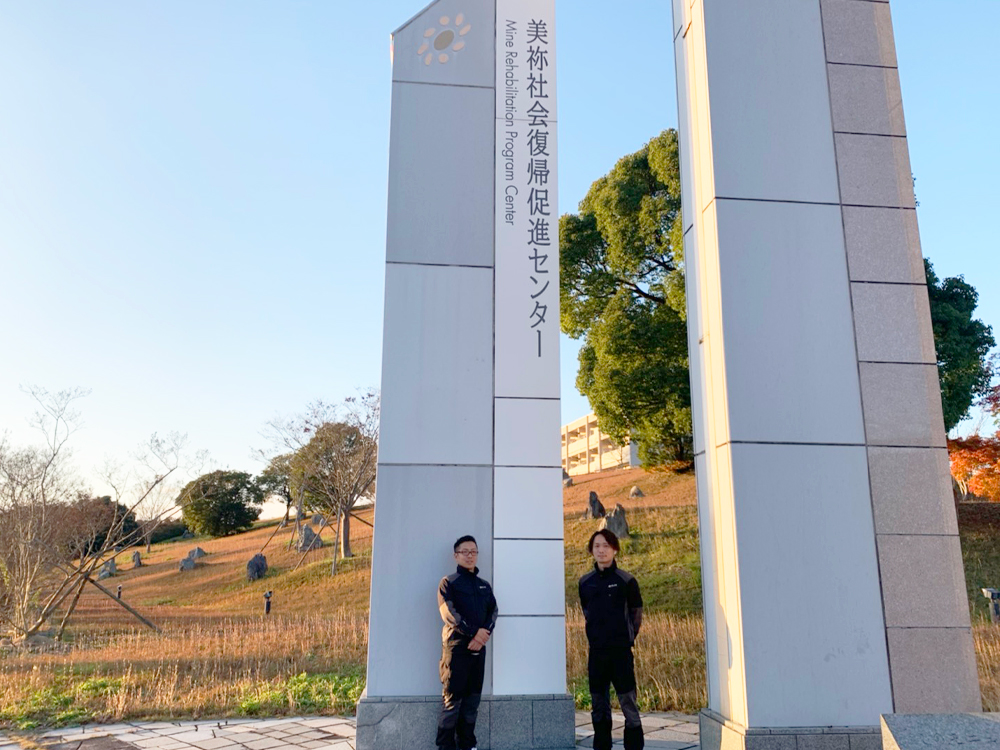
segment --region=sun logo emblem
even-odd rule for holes
[[[466,45],[462,37],[468,34],[471,29],[471,24],[465,24],[464,14],[458,14],[454,19],[454,24],[449,16],[444,16],[439,19],[439,27],[429,27],[424,33],[424,40],[416,53],[422,57],[425,65],[431,65],[435,57],[440,65],[448,62],[453,54],[463,49]]]

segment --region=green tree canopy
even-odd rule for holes
[[[251,528],[254,521],[259,517],[264,499],[264,491],[249,473],[219,470],[201,476],[191,481],[182,490],[174,502],[182,508],[184,522],[192,531],[217,537],[231,535]]]
[[[677,132],[667,129],[636,153],[623,157],[607,175],[597,180],[579,206],[579,213],[564,215],[560,220],[561,329],[573,338],[583,338],[577,387],[589,400],[603,431],[621,443],[630,438],[638,443],[640,458],[648,465],[689,457],[691,442],[690,390],[689,386]]]
[[[924,259],[934,336],[938,362],[945,427],[949,431],[964,418],[977,398],[989,396],[992,374],[989,352],[996,345],[991,328],[973,317],[978,301],[978,292],[960,276],[939,280],[930,261]]]
[[[623,157],[608,174],[594,182],[575,214],[566,214],[560,219],[561,329],[572,338],[584,339],[579,354],[578,388],[588,399],[604,432],[622,444],[628,438],[638,443],[642,463],[653,465],[690,456],[691,427],[678,147],[676,130],[666,130],[634,154]],[[925,261],[946,428],[950,430],[965,416],[978,397],[990,413],[1000,414],[1000,386],[990,388],[993,371],[988,353],[995,344],[990,327],[973,318],[978,299],[977,291],[961,277],[938,280],[930,263]]]

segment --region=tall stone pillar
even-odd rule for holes
[[[771,748],[805,746],[812,748],[876,747],[880,713],[979,711],[980,698],[954,508],[952,504],[934,346],[920,249],[888,2],[870,0],[674,0],[692,382],[707,644],[709,708],[702,716],[702,748]]]
[[[489,646],[486,684],[476,732],[480,749],[570,748],[574,743],[573,699],[566,692],[564,564],[560,443],[558,242],[554,0],[437,0],[393,34],[392,94],[381,425],[372,576],[367,689],[358,707],[359,750],[431,750],[440,704],[441,621],[436,602],[437,582],[456,568],[451,547],[458,536],[472,533],[478,540],[480,574],[493,582],[501,616]]]

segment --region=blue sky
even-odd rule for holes
[[[109,455],[123,457],[152,432],[186,432],[193,446],[209,450],[218,466],[256,470],[250,451],[265,444],[260,432],[267,419],[300,410],[312,399],[336,400],[379,382],[390,81],[389,32],[420,9],[423,0],[357,3],[357,11],[331,0],[175,0],[144,3],[0,0],[0,312],[3,346],[0,362],[0,428],[25,443],[31,404],[19,385],[90,388],[75,452],[84,472]],[[997,214],[1000,155],[995,134],[1000,112],[1000,53],[994,37],[1000,18],[997,0],[952,0],[946,25],[937,0],[896,0],[893,10],[923,247],[941,275],[963,274],[981,292],[980,317],[1000,330],[1000,255],[989,217]],[[573,211],[592,181],[664,128],[677,126],[668,0],[560,0],[559,17],[561,212]],[[563,417],[566,422],[590,410],[575,388],[576,346],[563,339]]]

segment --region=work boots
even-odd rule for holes
[[[644,741],[643,730],[641,726],[631,727],[626,726],[624,729],[624,750],[642,750],[644,746]],[[596,749],[596,741],[595,746]]]
[[[607,720],[597,721],[593,722],[594,731],[593,744],[593,750],[612,750],[612,719]]]

